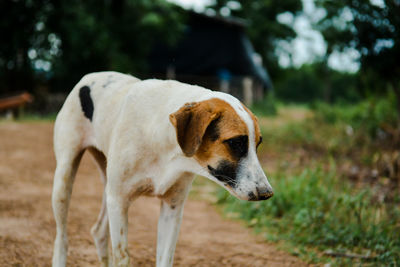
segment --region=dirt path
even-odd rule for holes
[[[55,229],[51,206],[51,191],[55,162],[52,150],[52,123],[8,123],[0,122],[0,266],[50,266]],[[186,205],[184,217],[175,257],[175,266],[307,266],[296,258],[278,250],[271,244],[266,243],[252,235],[250,230],[246,229],[236,222],[225,220],[217,213],[212,205],[202,201],[189,200]],[[90,228],[95,221],[100,208],[102,186],[93,162],[89,156],[85,155],[75,182],[69,216],[69,251],[68,266],[99,266],[93,241],[90,235]],[[155,266],[156,227],[159,208],[159,200],[152,198],[141,198],[132,204],[129,214],[130,223],[129,246],[134,266]]]

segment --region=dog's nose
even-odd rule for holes
[[[269,187],[256,187],[257,195],[252,192],[251,191],[248,195],[249,199],[247,200],[252,201],[266,200],[273,196],[273,192],[271,188]]]
[[[266,200],[272,197],[274,193],[273,194],[272,188],[268,187],[258,187],[256,188],[258,195],[258,200]]]

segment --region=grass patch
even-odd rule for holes
[[[40,114],[30,113],[31,114],[26,114],[17,120],[22,121],[55,121],[56,117],[57,117],[57,113],[53,113],[44,115]]]
[[[269,140],[265,143],[267,150],[282,150],[282,148],[300,148],[307,149],[309,153],[314,152],[323,153],[327,155],[332,155],[345,154],[359,143],[363,146],[369,144],[369,136],[360,136],[353,134],[349,135],[347,131],[346,125],[342,123],[338,123],[334,125],[330,125],[325,123],[321,123],[314,119],[310,119],[305,121],[288,123],[277,128],[272,128],[267,125],[262,125],[263,138]]]
[[[283,173],[276,176],[272,182],[276,196],[267,201],[259,202],[249,202],[237,200],[224,190],[220,189],[218,193],[218,203],[223,204],[225,212],[229,214],[235,214],[258,232],[263,232],[266,238],[273,241],[283,240],[288,244],[293,253],[298,254],[315,263],[332,261],[335,265],[351,265],[358,261],[367,265],[396,266],[400,265],[400,208],[395,205],[390,206],[378,203],[371,198],[368,190],[354,192],[351,183],[336,178],[334,170],[327,172],[320,169],[314,170],[308,169],[299,175],[287,176]],[[370,256],[371,260],[356,260],[337,258],[331,259],[321,255],[328,250],[344,253],[353,253]]]
[[[273,94],[274,93],[268,93],[264,98],[264,99],[255,103],[251,106],[251,110],[258,116],[272,116],[277,114],[277,106],[275,98]]]
[[[321,102],[315,103],[313,107],[320,122],[324,122],[332,124],[339,123],[344,123],[350,126],[355,130],[365,132],[374,138],[381,136],[382,138],[383,131],[389,127],[396,127],[398,123],[397,104],[395,93],[391,91],[388,94],[382,97],[370,97],[355,104],[340,103],[335,105],[331,105]]]
[[[57,114],[58,113],[53,113],[42,115],[44,114],[30,113],[25,113],[23,114],[17,118],[8,119],[4,118],[0,118],[0,122],[14,121],[19,122],[50,122],[55,121]]]
[[[222,189],[218,190],[218,200],[227,216],[243,220],[269,240],[278,242],[281,247],[313,263],[329,263],[333,266],[400,266],[400,198],[392,195],[397,194],[397,180],[386,175],[379,167],[379,161],[383,156],[395,154],[395,144],[389,145],[392,137],[384,131],[397,128],[398,122],[393,93],[381,98],[370,98],[355,104],[337,104],[332,106],[325,104],[315,104],[312,110],[304,106],[288,106],[278,105],[277,117],[259,117],[264,143],[259,150],[260,159],[266,169],[275,192],[275,196],[267,201],[255,203],[237,200]],[[326,255],[328,253],[363,256],[367,259],[354,259],[347,257],[334,257]]]

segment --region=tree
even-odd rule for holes
[[[398,62],[400,58],[400,1],[396,0],[389,0],[373,1],[377,3],[372,5],[372,1],[358,0],[348,0],[326,1],[318,0],[317,5],[326,9],[326,16],[315,26],[320,30],[328,44],[328,55],[336,50],[341,51],[347,48],[353,48],[359,51],[361,67],[360,70],[362,85],[364,89],[378,93],[385,91],[389,88],[393,88],[397,98],[398,112],[400,117],[400,65]]]
[[[0,45],[0,92],[10,92],[11,90],[18,91],[32,90],[34,75],[30,59],[28,56],[29,50],[34,44],[44,38],[38,34],[36,26],[38,19],[42,14],[42,7],[45,1],[39,0],[37,1],[0,1],[0,34],[2,38]]]
[[[146,60],[153,43],[158,40],[174,41],[180,33],[181,18],[173,5],[169,4],[163,0],[151,1],[120,0],[104,1],[90,0],[86,1],[72,0],[56,1],[53,10],[48,19],[49,31],[55,33],[61,41],[61,55],[54,60],[54,87],[65,89],[65,85],[59,82],[71,81],[70,87],[85,73],[104,70],[112,70],[136,74],[145,72],[147,67]]]
[[[146,57],[154,41],[164,40],[171,42],[177,39],[182,25],[182,18],[176,7],[163,0],[148,1],[142,0],[117,0],[105,1],[89,0],[85,1],[75,0],[15,0],[13,1],[0,1],[0,32],[4,39],[0,44],[0,91],[7,92],[22,90],[34,91],[41,81],[53,91],[65,91],[70,89],[83,75],[89,72],[113,69],[119,71],[130,73],[139,73],[146,71]]]
[[[279,40],[290,40],[296,37],[296,32],[289,26],[278,22],[277,17],[280,14],[286,12],[292,13],[293,16],[302,11],[302,5],[301,0],[288,0],[282,1],[266,0],[252,1],[240,0],[236,1],[228,0],[217,0],[216,2],[208,7],[213,10],[218,14],[223,14],[227,11],[233,16],[244,18],[248,24],[246,30],[256,51],[262,56],[265,67],[266,66],[273,77],[277,77],[280,71],[280,67],[278,64],[278,57],[275,49]]]

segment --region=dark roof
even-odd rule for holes
[[[230,26],[242,28],[245,28],[248,24],[246,20],[241,18],[233,17],[225,17],[218,15],[214,16],[205,14],[203,13],[199,13],[192,11],[188,11],[192,21],[191,22],[193,23],[198,22],[216,24],[222,24],[229,27]]]
[[[226,71],[235,76],[251,76],[263,84],[265,88],[271,88],[271,83],[267,71],[261,66],[256,64],[253,57],[254,51],[251,43],[244,31],[246,24],[244,20],[237,18],[229,18],[205,15],[190,11],[186,29],[181,40],[175,46],[171,47],[164,44],[159,44],[154,47],[150,57],[150,67],[152,73],[165,73],[168,66],[174,66],[176,74],[214,76],[221,72],[221,70]]]

